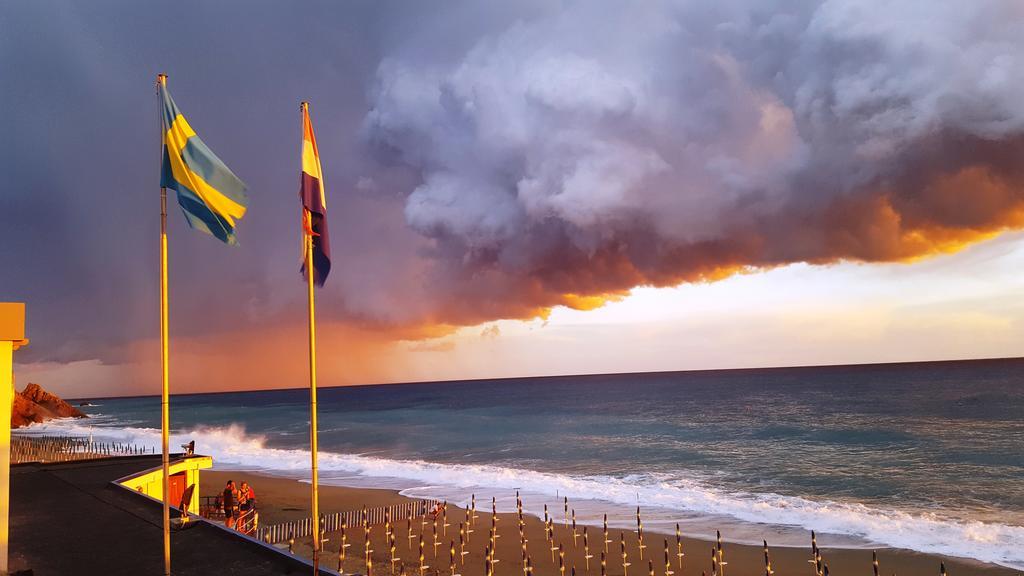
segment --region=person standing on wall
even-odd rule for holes
[[[222,501],[225,518],[225,525],[229,528],[234,528],[235,522],[238,515],[238,509],[237,498],[238,492],[233,481],[229,480],[226,484],[225,488],[223,492]]]

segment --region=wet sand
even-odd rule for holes
[[[645,552],[641,561],[636,532],[610,528],[606,570],[607,576],[648,576],[652,560],[655,575],[665,576],[664,541],[668,540],[672,572],[677,576],[698,576],[703,572],[710,574],[714,533],[708,535],[710,541],[683,537],[683,564],[681,570],[676,555],[675,536],[644,531]],[[407,521],[397,521],[395,557],[399,558],[393,573],[383,525],[371,527],[373,575],[399,574],[402,563],[410,576],[419,572],[418,537],[423,536],[426,569],[423,574],[450,576],[450,543],[459,548],[459,523],[466,520],[465,510],[449,504],[447,535],[439,519],[437,529],[439,544],[435,558],[433,547],[433,523],[421,526],[419,518],[412,521],[414,539],[409,539]],[[293,480],[248,472],[204,471],[201,478],[201,494],[212,496],[221,490],[228,479],[250,482],[256,493],[262,526],[309,517],[310,485]],[[879,574],[939,575],[940,562],[945,562],[948,575],[1015,576],[1021,571],[965,559],[943,557],[898,549],[878,548]],[[554,546],[563,545],[565,573],[601,575],[600,560],[604,547],[601,526],[586,526],[592,555],[588,572],[584,555],[583,526],[578,526],[575,547],[571,527],[564,527],[562,510],[554,510]],[[409,501],[394,490],[320,486],[320,509],[323,514]],[[485,575],[485,553],[491,524],[490,493],[477,493],[477,515],[462,562],[457,563],[456,574]],[[495,576],[515,576],[524,574],[517,518],[515,513],[499,513]],[[527,550],[532,562],[534,576],[560,576],[558,551],[553,554],[541,519],[524,515]],[[871,550],[829,549],[827,535],[817,541],[832,576],[871,574]],[[725,575],[754,575],[765,574],[763,548],[724,542]],[[772,568],[776,574],[814,574],[808,548],[770,548]],[[363,529],[350,527],[346,535],[349,546],[344,563],[344,573],[365,574]],[[338,568],[340,534],[328,532],[321,565],[334,569]],[[312,557],[311,539],[296,540],[295,553]],[[619,540],[625,538],[629,567],[624,571]]]

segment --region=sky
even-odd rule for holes
[[[1024,7],[1013,1],[875,3],[853,1],[452,2],[75,2],[14,0],[0,5],[0,174],[0,300],[27,301],[30,346],[17,353],[19,384],[35,381],[68,396],[147,394],[159,391],[158,317],[159,141],[155,75],[167,72],[169,91],[200,136],[248,186],[250,205],[232,248],[191,230],[172,204],[169,228],[173,392],[293,387],[306,384],[305,293],[299,271],[299,101],[309,100],[324,172],[334,262],[330,279],[317,294],[322,385],[584,373],[1024,356],[1020,274],[1024,253],[1024,86]]]

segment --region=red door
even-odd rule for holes
[[[185,471],[175,474],[169,476],[169,496],[170,494],[169,504],[176,507],[179,506],[186,487],[187,479]]]

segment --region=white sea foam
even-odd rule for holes
[[[656,530],[682,520],[692,527],[694,517],[730,518],[740,523],[759,524],[751,534],[773,531],[773,537],[786,532],[778,527],[793,528],[798,535],[811,528],[821,533],[854,537],[828,542],[828,546],[877,544],[926,552],[971,558],[1024,570],[1024,526],[958,519],[938,512],[893,510],[851,502],[816,500],[770,493],[731,492],[714,487],[708,480],[665,475],[640,474],[624,477],[567,475],[489,465],[466,465],[380,458],[364,455],[320,452],[319,465],[324,481],[347,485],[382,485],[402,489],[406,494],[439,497],[465,504],[472,492],[489,499],[492,493],[509,495],[519,489],[528,503],[549,503],[556,518],[561,518],[560,497],[569,496],[581,522],[594,522],[613,503],[619,525],[627,525],[633,505],[645,507],[646,524]],[[264,437],[246,434],[241,426],[198,427],[172,436],[172,447],[195,439],[198,451],[214,456],[218,468],[260,470],[302,478],[309,465],[309,451],[266,447]],[[155,429],[93,426],[78,420],[60,420],[30,427],[27,433],[83,435],[159,448],[160,434]],[[498,505],[508,511],[511,500],[506,496]],[[490,506],[478,499],[478,507]],[[780,544],[798,544],[790,539]]]

